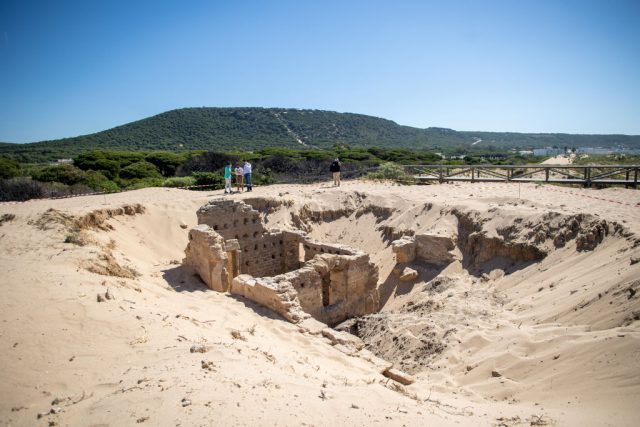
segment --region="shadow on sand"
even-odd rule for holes
[[[193,269],[180,265],[163,271],[163,279],[177,292],[217,292],[210,290]],[[276,320],[284,320],[283,318],[271,310],[261,306],[241,296],[227,293],[219,293],[228,297],[241,303],[246,307],[252,310],[257,314],[264,317]]]
[[[190,268],[180,265],[163,271],[163,278],[175,291],[180,292],[208,291],[209,289],[194,271]]]
[[[401,281],[395,273],[391,272],[379,287],[380,307],[384,306],[392,295],[404,295],[409,293],[416,284],[429,282],[440,274],[446,266],[437,267],[432,265],[417,261],[415,261],[409,264],[402,264],[403,269],[406,266],[414,269],[418,272],[418,276],[415,280],[408,282]]]

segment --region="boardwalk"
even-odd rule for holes
[[[563,184],[578,184],[588,187],[593,185],[604,186],[620,185],[637,188],[640,169],[640,165],[540,165],[410,165],[404,166],[406,172],[411,175],[419,182],[433,181],[444,182],[458,181],[475,182],[533,182]]]

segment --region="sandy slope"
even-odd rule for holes
[[[494,208],[493,221],[507,223],[518,217],[535,217],[551,211],[569,215],[587,212],[621,224],[631,233],[640,237],[640,192],[620,189],[590,190],[532,185],[464,184],[411,187],[350,181],[338,190],[325,185],[265,187],[237,197],[272,197],[293,202],[291,208],[278,210],[268,217],[268,227],[294,227],[291,211],[305,205],[311,209],[339,210],[368,203],[394,212],[384,222],[372,215],[345,215],[327,223],[309,224],[309,233],[319,239],[344,242],[367,250],[380,268],[381,287],[387,293],[381,315],[387,313],[396,334],[417,334],[427,330],[447,345],[441,352],[425,356],[425,364],[414,370],[418,382],[402,388],[382,376],[368,361],[343,355],[319,337],[306,334],[251,303],[207,290],[196,277],[180,268],[188,228],[196,224],[195,210],[218,193],[151,188],[122,194],[0,205],[0,214],[11,213],[17,217],[0,225],[0,268],[2,272],[0,306],[0,422],[12,425],[47,425],[51,420],[61,425],[267,425],[529,425],[534,422],[564,425],[634,425],[638,417],[637,401],[640,395],[640,330],[628,313],[640,312],[638,295],[629,299],[624,287],[640,277],[640,263],[630,265],[639,252],[627,239],[611,236],[591,252],[576,252],[574,243],[552,253],[542,261],[489,279],[472,274],[456,262],[437,274],[446,279],[446,289],[434,289],[434,274],[426,266],[418,282],[409,286],[394,282],[391,273],[394,262],[380,225],[423,231],[447,223],[424,204],[486,212]],[[94,241],[84,246],[63,242],[70,232],[62,214],[78,217],[95,210],[137,203],[145,206],[145,213],[113,216],[97,228],[89,228],[83,236]],[[134,279],[92,273],[86,268],[107,265],[110,259],[140,274]],[[405,307],[430,300],[442,308],[410,313]],[[374,350],[396,356],[405,354],[391,343],[383,343]],[[207,345],[207,353],[189,353],[194,343]],[[97,294],[108,290],[116,299],[97,302]],[[36,418],[53,407],[61,412]]]
[[[568,155],[558,155],[550,158],[542,162],[541,164],[554,165],[568,165],[572,164],[575,158],[575,154],[572,154]]]

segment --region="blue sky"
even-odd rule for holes
[[[29,142],[92,133],[176,108],[198,106],[249,106],[310,108],[370,114],[415,127],[441,126],[461,130],[640,134],[640,1],[605,0],[501,1],[313,1],[309,0],[163,1],[23,1],[3,0],[0,4],[0,141]]]

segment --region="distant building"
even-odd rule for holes
[[[518,151],[518,154],[522,156],[530,156],[534,155],[534,151],[532,150],[522,150]]]
[[[554,156],[558,155],[563,154],[565,153],[564,149],[548,147],[544,148],[538,149],[533,149],[533,155],[538,156]]]

